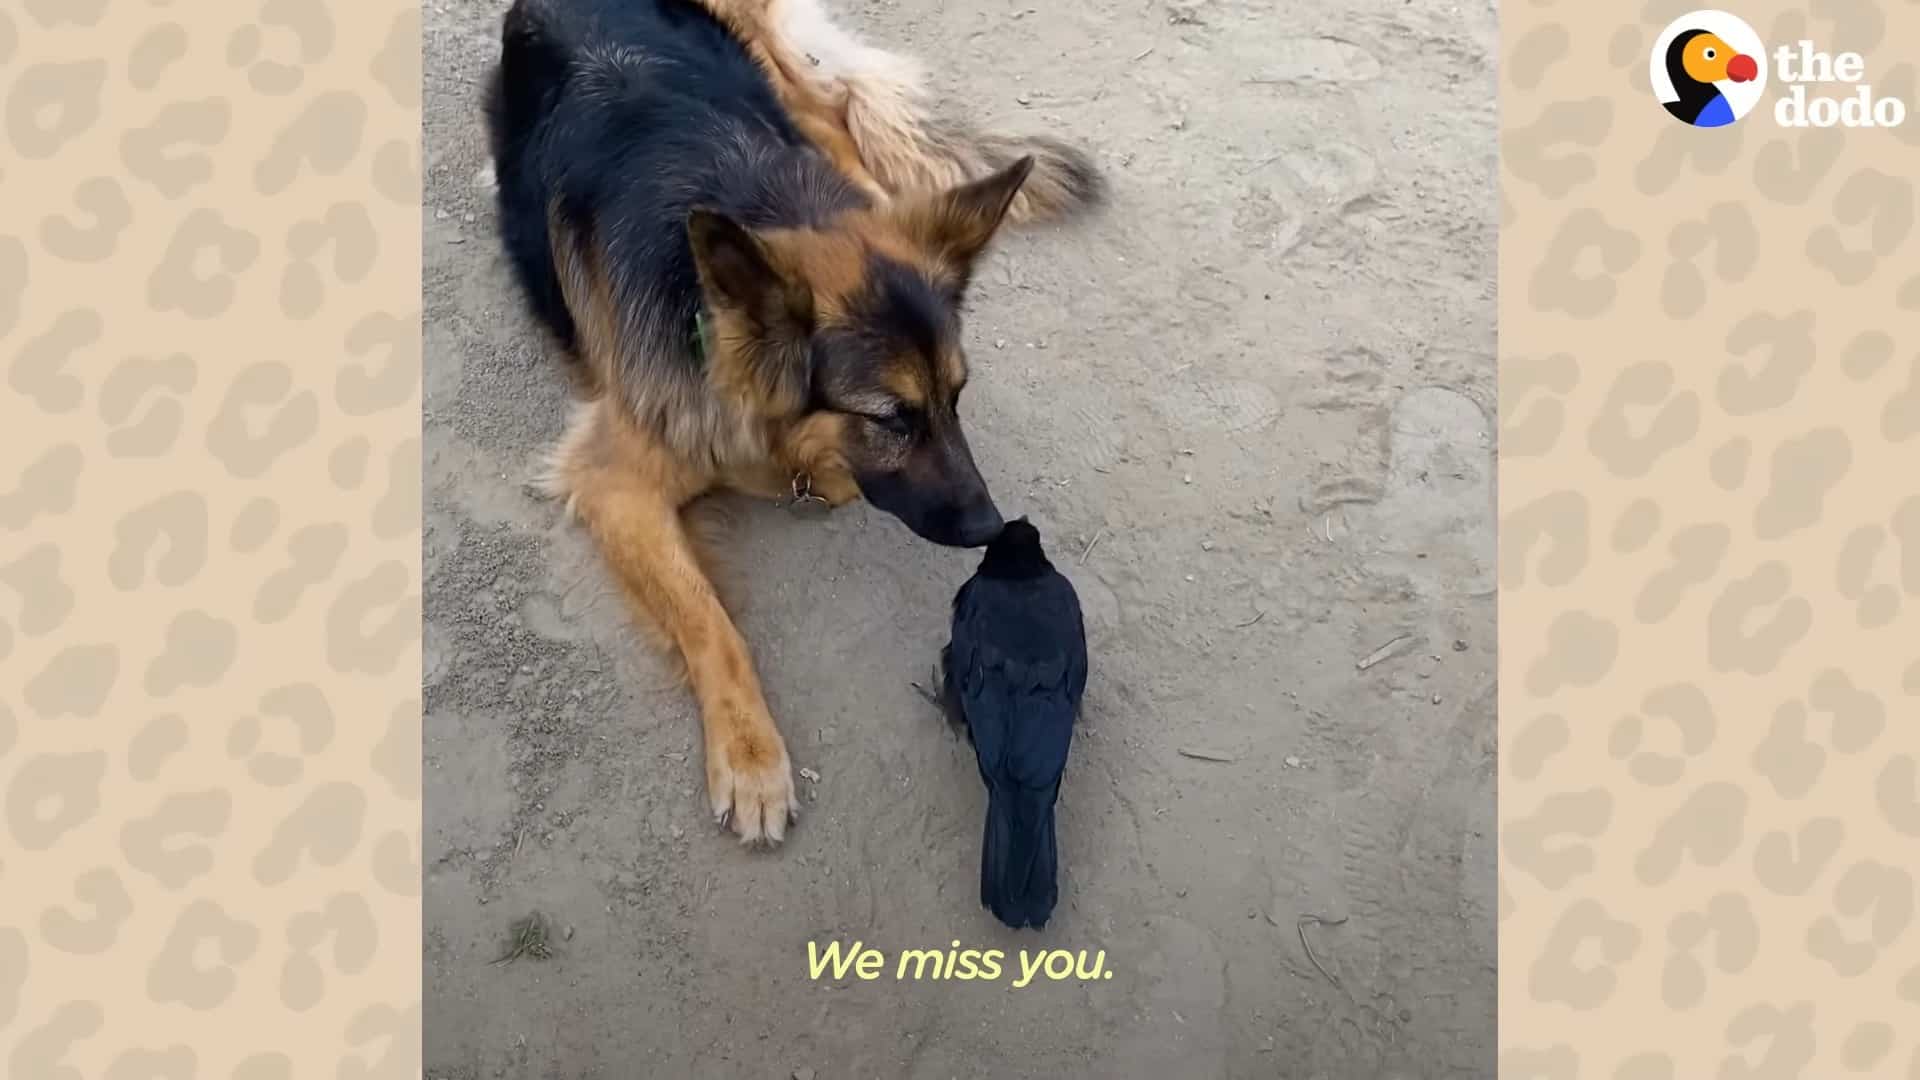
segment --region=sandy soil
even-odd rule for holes
[[[1091,226],[1011,238],[981,275],[970,314],[972,444],[1005,511],[1031,514],[1076,582],[1089,616],[1095,671],[1062,803],[1063,901],[1044,936],[1004,932],[975,902],[981,795],[970,757],[913,691],[940,643],[949,596],[973,564],[861,506],[816,522],[745,502],[730,505],[734,604],[804,780],[805,818],[777,855],[744,853],[707,820],[693,708],[634,637],[589,546],[526,482],[562,418],[566,389],[514,296],[493,234],[476,97],[506,0],[429,0],[427,11],[426,1056],[429,1077],[1484,1077],[1493,1074],[1494,945],[1493,706],[1494,5],[1488,0],[1140,0],[839,2],[838,11],[880,42],[933,60],[940,86],[993,123],[1072,135],[1096,150],[1114,180],[1115,205]],[[881,947],[1103,948],[1112,979],[1038,984],[808,980],[806,942],[840,937]],[[547,920],[546,946],[501,965],[511,922],[535,910]],[[1301,946],[1302,914],[1350,920],[1306,929],[1324,976]]]

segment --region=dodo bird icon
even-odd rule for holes
[[[1670,113],[1688,124],[1705,128],[1726,126],[1740,117],[1721,85],[1725,83],[1750,83],[1760,76],[1760,67],[1756,57],[1741,53],[1716,34],[1703,29],[1694,28],[1682,31],[1667,45],[1665,67],[1677,98],[1663,102]]]

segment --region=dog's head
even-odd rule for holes
[[[960,310],[973,265],[989,243],[1033,163],[1024,159],[996,174],[936,195],[847,214],[820,228],[752,230],[719,213],[697,209],[689,219],[689,238],[712,320],[712,377],[760,414],[802,432],[811,459],[845,466],[867,500],[932,542],[963,547],[983,546],[999,532],[1003,521],[972,458],[957,408],[969,372],[961,343]]]

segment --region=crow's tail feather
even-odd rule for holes
[[[1057,862],[1054,801],[1050,791],[995,792],[990,789],[981,868],[981,903],[1010,928],[1045,927],[1057,900]]]

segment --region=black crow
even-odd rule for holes
[[[965,727],[987,789],[987,812],[981,864],[981,903],[1010,928],[1044,927],[1057,901],[1055,808],[1072,732],[1089,672],[1082,611],[1074,587],[1047,559],[1035,527],[1022,518],[1009,522],[988,546],[979,569],[954,596],[951,640],[941,653],[941,700],[950,721]]]

